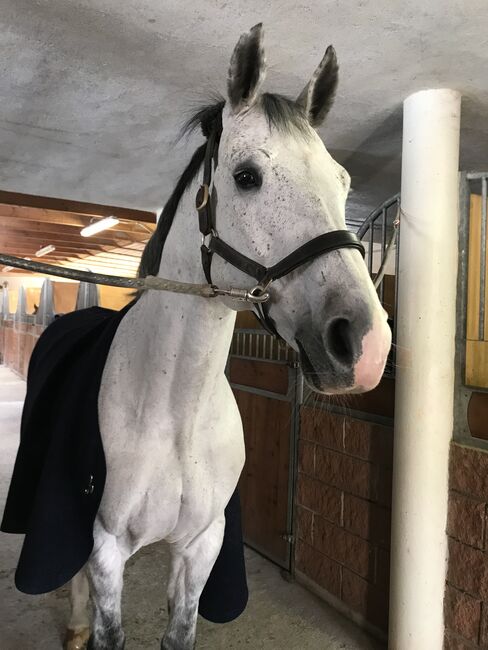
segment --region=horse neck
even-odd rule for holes
[[[132,333],[137,331],[129,353],[145,390],[149,390],[156,395],[167,386],[182,391],[196,399],[223,377],[235,321],[235,313],[223,305],[220,300],[156,291],[147,291],[129,312],[127,316],[133,320]],[[182,198],[164,247],[159,276],[182,281],[201,283],[205,282],[200,256],[200,239],[197,214],[194,205],[194,196],[199,183],[195,182]]]

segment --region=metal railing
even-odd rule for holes
[[[240,328],[235,330],[232,341],[230,355],[242,358],[256,360],[279,361],[292,363],[298,361],[298,353],[289,346],[280,341],[264,330],[260,329],[252,329]]]
[[[370,213],[358,230],[357,235],[363,242],[367,248],[366,261],[369,273],[373,279],[377,272],[381,269],[385,256],[389,254],[389,245],[394,246],[394,254],[393,273],[388,275],[394,275],[393,296],[393,304],[385,303],[386,283],[386,275],[382,278],[377,288],[378,294],[382,305],[388,311],[392,328],[392,338],[393,344],[388,359],[384,375],[388,377],[395,377],[397,319],[398,289],[398,265],[400,240],[399,229],[395,242],[394,235],[400,213],[400,194],[398,193],[385,201]]]
[[[10,312],[9,290],[6,286],[2,288],[2,296],[0,306],[0,321],[12,321],[16,324],[23,323],[40,325],[45,327],[51,323],[54,318],[56,313],[54,301],[54,294],[52,281],[48,278],[44,280],[41,288],[39,304],[36,313],[28,313],[25,288],[21,285],[18,290],[16,312]],[[98,290],[96,285],[80,282],[78,289],[76,305],[76,310],[98,305]]]

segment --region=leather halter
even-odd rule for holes
[[[211,272],[211,265],[213,254],[217,255],[241,271],[257,280],[258,284],[250,293],[256,296],[263,295],[272,282],[283,277],[308,262],[323,254],[343,248],[353,248],[359,250],[364,258],[365,252],[364,246],[354,233],[347,230],[338,230],[325,233],[314,238],[304,244],[272,266],[266,267],[241,253],[233,248],[219,237],[215,228],[215,222],[211,197],[212,163],[216,159],[218,147],[217,134],[215,128],[209,135],[205,152],[203,182],[196,195],[196,207],[199,219],[199,228],[202,235],[201,256],[203,269],[208,283],[212,285]],[[268,311],[267,304],[264,300],[255,304],[258,318],[265,329],[274,335],[281,338]]]

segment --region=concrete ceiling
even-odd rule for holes
[[[295,96],[304,85],[330,42],[337,50],[341,71],[337,100],[321,133],[330,151],[352,173],[354,190],[348,202],[349,219],[363,219],[371,208],[399,189],[402,100],[412,92],[429,87],[452,87],[464,93],[461,168],[488,168],[488,17],[485,0],[413,0],[298,0],[249,0],[237,3],[226,0],[167,1],[163,0],[0,0],[0,189],[151,210],[160,209],[197,140],[175,144],[175,137],[187,111],[210,90],[224,91],[229,57],[239,34],[257,22],[264,21],[269,68],[267,88]]]

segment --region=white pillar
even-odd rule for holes
[[[444,633],[443,610],[447,553],[446,527],[448,492],[448,457],[453,425],[453,409],[458,211],[458,176],[460,121],[460,94],[448,89],[419,91],[406,99],[404,108],[401,201],[402,206],[399,269],[399,295],[397,319],[397,354],[392,524],[390,619],[390,650],[442,650]]]

